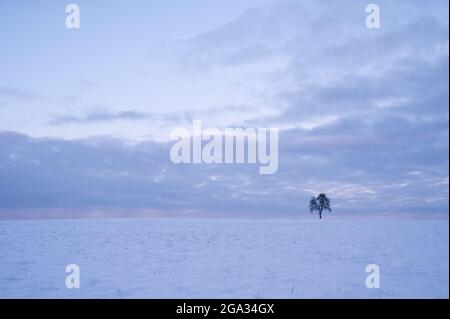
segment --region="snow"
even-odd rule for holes
[[[0,221],[0,297],[7,298],[21,297],[28,298],[213,298],[449,298],[449,243],[448,220],[330,220],[240,220],[210,219],[110,219],[74,220]],[[66,274],[65,267],[69,264],[77,264],[80,268],[80,289],[68,289],[65,285]],[[376,263],[380,268],[380,288],[367,289],[365,266]]]

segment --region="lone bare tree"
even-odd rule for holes
[[[322,212],[323,210],[327,210],[331,212],[330,201],[326,194],[322,193],[316,197],[312,197],[309,204],[309,208],[311,213],[315,211],[319,212],[319,217],[321,220],[322,216]]]

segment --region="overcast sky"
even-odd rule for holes
[[[217,1],[0,1],[0,218],[129,217],[140,216],[265,217],[308,217],[308,198],[322,191],[330,195],[334,216],[433,218],[448,218],[449,194],[448,173],[449,91],[448,1],[372,1],[380,6],[381,24],[380,29],[368,29],[365,24],[367,1],[263,1],[249,0]],[[193,119],[201,119],[204,127],[274,127],[279,129],[279,169],[275,175],[259,175],[255,165],[175,165],[169,159],[169,131],[178,126],[191,127]],[[80,6],[80,29],[67,29],[65,7],[70,2]]]

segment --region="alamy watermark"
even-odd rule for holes
[[[76,264],[70,264],[66,266],[65,271],[65,272],[69,274],[66,276],[65,283],[66,288],[72,289],[75,288],[80,288],[80,267]]]
[[[365,283],[367,288],[380,288],[380,267],[376,264],[370,264],[366,266],[365,271],[365,272],[370,274],[366,277],[366,279]]]
[[[65,24],[66,28],[71,29],[79,29],[80,27],[80,10],[79,5],[75,4],[68,4],[65,9],[65,12],[68,13],[65,20]]]
[[[379,29],[380,27],[380,7],[376,4],[368,4],[365,9],[366,13],[368,13],[368,15],[366,18],[365,23],[367,28],[370,29]]]
[[[226,128],[222,131],[216,128],[207,128],[202,131],[201,120],[194,120],[193,125],[192,132],[185,128],[175,128],[170,135],[170,139],[178,141],[172,147],[170,151],[170,158],[172,162],[176,164],[185,163],[201,163],[210,164],[214,163],[231,164],[255,164],[259,163],[259,174],[273,174],[277,172],[278,168],[278,129],[274,128]]]

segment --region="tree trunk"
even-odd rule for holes
[[[319,219],[322,219],[322,210],[319,210]]]

